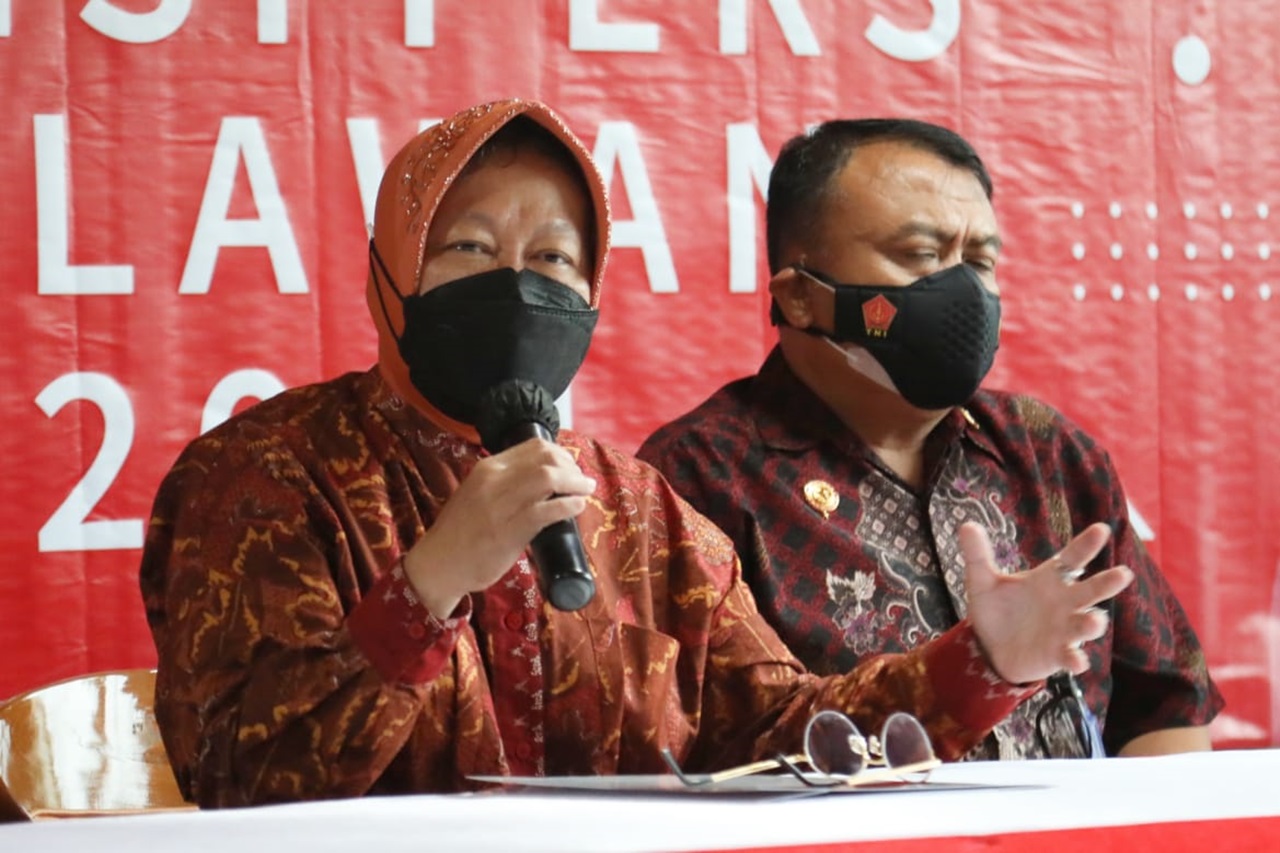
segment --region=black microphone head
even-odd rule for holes
[[[536,423],[545,428],[554,440],[560,425],[554,399],[546,389],[536,383],[519,379],[509,379],[496,384],[483,393],[478,403],[476,427],[484,447],[492,453],[499,452],[508,445],[503,439],[513,428],[523,424]]]

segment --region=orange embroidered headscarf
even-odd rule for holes
[[[539,102],[515,99],[484,104],[464,110],[413,137],[392,159],[382,178],[376,202],[373,240],[392,280],[388,280],[377,264],[371,262],[365,297],[379,335],[379,370],[397,395],[442,427],[478,443],[476,429],[445,416],[414,387],[396,341],[404,326],[401,301],[390,288],[401,287],[403,297],[416,293],[421,276],[429,226],[444,195],[475,154],[499,130],[517,116],[524,116],[551,132],[568,149],[581,168],[593,207],[595,231],[591,238],[596,252],[590,282],[590,305],[598,308],[601,282],[608,255],[610,227],[609,208],[605,184],[588,151],[557,114]]]

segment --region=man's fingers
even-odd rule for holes
[[[1051,560],[1055,562],[1059,570],[1068,574],[1075,574],[1081,571],[1105,546],[1111,534],[1111,528],[1102,521],[1091,525],[1075,537]]]
[[[995,562],[994,552],[987,531],[977,522],[966,522],[958,529],[958,541],[965,568],[966,584],[971,593],[979,593],[991,587],[997,579],[998,572]]]
[[[1078,644],[1098,639],[1106,633],[1109,621],[1109,617],[1105,611],[1097,608],[1090,608],[1074,615],[1072,625],[1073,633],[1077,638]]]
[[[1072,647],[1067,649],[1064,653],[1061,663],[1061,668],[1075,675],[1080,675],[1091,668],[1091,662],[1087,654],[1081,649]]]
[[[1116,566],[1098,573],[1078,583],[1071,585],[1075,604],[1082,609],[1092,607],[1119,594],[1134,580],[1133,572],[1126,566]]]

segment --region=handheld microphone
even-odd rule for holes
[[[551,394],[539,385],[524,380],[512,379],[498,383],[483,394],[479,402],[476,425],[484,447],[491,453],[496,453],[534,437],[553,442],[559,429],[559,419]],[[543,594],[552,605],[561,611],[575,611],[586,605],[595,594],[595,583],[588,565],[576,519],[570,518],[550,524],[535,535],[528,547],[532,561],[537,570]]]

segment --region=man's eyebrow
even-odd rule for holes
[[[955,239],[956,235],[955,231],[947,231],[935,225],[922,222],[908,222],[890,235],[890,240],[898,240],[910,237],[923,236],[940,243],[949,243]],[[995,233],[976,236],[968,240],[966,245],[972,247],[983,247],[999,251],[1003,245],[1002,239]]]
[[[969,246],[974,247],[978,246],[988,248],[999,252],[1003,246],[1003,241],[998,234],[990,234],[972,237],[968,242]]]

